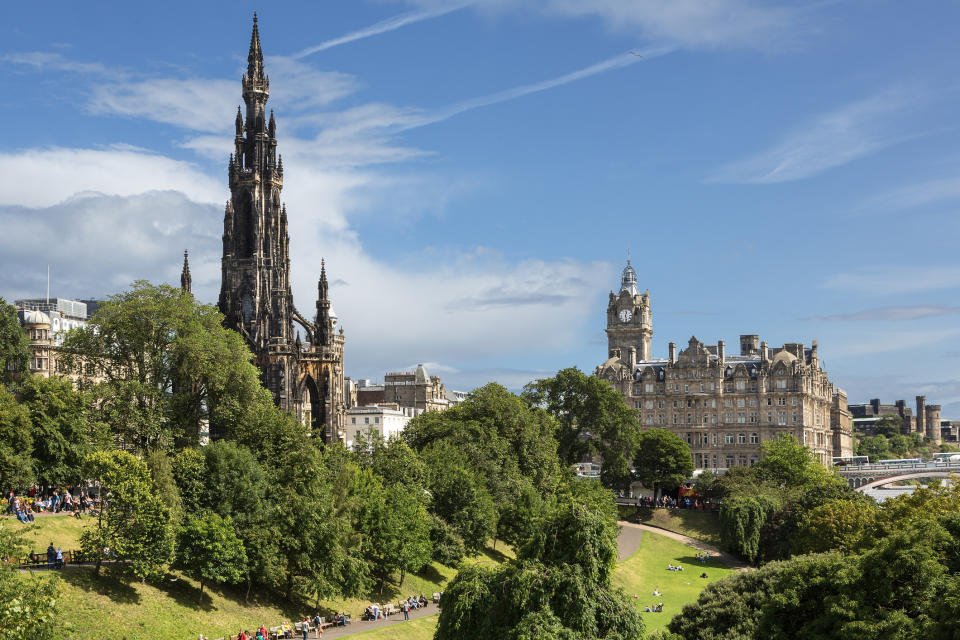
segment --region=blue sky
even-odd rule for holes
[[[957,128],[960,5],[943,2],[910,5],[895,1],[764,3],[741,0],[331,0],[306,3],[18,3],[5,8],[0,61],[5,89],[0,109],[7,126],[0,151],[0,293],[9,299],[42,293],[47,262],[53,266],[53,294],[68,297],[105,296],[139,278],[176,282],[181,251],[189,247],[197,297],[214,302],[218,291],[222,207],[228,195],[225,170],[254,9],[258,11],[285,174],[296,305],[311,310],[321,255],[327,259],[334,304],[347,335],[347,374],[372,378],[422,362],[458,389],[498,379],[512,388],[571,364],[589,371],[605,358],[605,301],[630,247],[641,285],[653,295],[654,355],[665,355],[668,340],[735,341],[739,333],[757,333],[772,344],[817,340],[831,378],[855,400],[927,397],[945,405],[945,417],[960,417],[960,301],[957,206],[960,202],[960,132]]]

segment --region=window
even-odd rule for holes
[[[736,403],[737,408],[741,408],[745,406],[745,399],[743,398],[737,398]]]
[[[726,434],[724,434],[724,443],[727,444],[733,444],[734,442],[734,434],[730,433]]]
[[[379,424],[380,422],[380,421],[379,417],[375,417],[374,420],[375,424]]]
[[[738,433],[738,444],[745,444],[746,442],[746,434],[742,433]]]
[[[369,417],[366,417],[364,418],[365,424],[369,424]]]
[[[758,419],[757,413],[753,412],[752,411],[749,415],[749,419],[750,423],[757,423]]]
[[[746,422],[745,415],[743,412],[739,412],[741,413],[738,413],[737,422],[741,424],[743,424]]]
[[[686,440],[687,444],[692,444],[692,433],[688,433],[690,432],[686,433]]]
[[[752,466],[758,462],[760,457],[755,454],[750,457],[750,465]]]
[[[767,422],[769,423],[773,421],[773,416],[772,412],[768,412],[767,415]]]
[[[749,405],[752,407],[757,407],[758,405],[757,399],[755,398],[750,398],[750,400]]]
[[[796,397],[792,397],[791,399],[791,403],[793,406],[797,406],[798,402]]]
[[[772,406],[773,403],[773,399],[769,397],[768,397],[766,402],[767,406]]]
[[[777,399],[777,402],[778,406],[786,406],[786,398],[782,397],[781,397]]]
[[[649,409],[653,409],[654,407],[654,402],[653,400],[650,400],[646,401],[646,408]]]
[[[757,433],[751,433],[750,436],[750,443],[753,444],[758,444],[760,441],[759,434]]]
[[[695,400],[691,399],[687,399],[686,404],[688,408],[696,407]]]
[[[777,424],[780,425],[786,425],[786,412],[782,411],[778,411],[777,414]]]
[[[647,383],[644,385],[644,389],[646,393],[653,393],[654,391],[654,385],[651,383]]]
[[[700,392],[704,392],[705,390],[705,384],[700,382],[699,387]]]
[[[734,466],[734,456],[732,455],[727,455],[725,461],[726,459],[726,467],[730,468]]]
[[[689,392],[689,384],[684,384],[684,392]]]
[[[736,381],[736,390],[738,391],[742,391],[746,390],[746,381]]]
[[[776,389],[786,389],[787,387],[787,380],[785,379],[777,379],[775,382]]]
[[[718,434],[713,432],[712,437],[712,442],[713,446],[718,444]],[[716,457],[714,457],[714,460],[716,460]]]
[[[688,413],[686,417],[687,417],[687,424],[693,424],[693,415],[689,413]]]
[[[673,424],[678,424],[678,416],[677,414],[673,414],[672,419],[673,417]]]
[[[657,408],[662,409],[664,408],[665,404],[663,400],[658,400],[657,403]]]
[[[352,418],[351,419],[351,424],[356,424],[356,418],[354,417]]]
[[[728,399],[724,399],[724,407],[733,407],[733,399],[727,398]]]
[[[747,464],[747,459],[745,455],[739,455],[737,461],[738,466],[746,466]]]
[[[677,400],[673,400],[673,407],[676,408],[678,407],[678,402]]]
[[[792,424],[797,424],[797,413],[793,411],[791,421],[792,419]],[[818,422],[819,424],[819,419]]]

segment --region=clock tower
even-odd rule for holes
[[[608,356],[619,357],[627,361],[631,346],[635,349],[636,361],[651,359],[652,320],[649,291],[640,293],[637,288],[637,275],[628,258],[627,264],[622,273],[620,293],[610,292],[607,313]]]

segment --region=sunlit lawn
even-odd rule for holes
[[[663,602],[663,613],[642,613],[647,631],[663,628],[674,615],[678,614],[685,604],[695,601],[702,589],[708,584],[730,574],[733,570],[713,559],[704,565],[697,562],[696,550],[670,538],[644,531],[640,548],[631,556],[619,564],[614,576],[614,583],[623,588],[632,602],[642,611],[644,607]],[[669,571],[668,564],[684,566],[683,572]],[[662,596],[652,596],[654,589],[658,589]],[[707,573],[708,579],[698,577],[703,572]]]

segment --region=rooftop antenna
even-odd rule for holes
[[[46,302],[49,306],[50,290],[50,265],[48,262],[47,269],[47,277],[46,298]]]
[[[631,258],[631,253],[629,245],[627,247],[627,261],[629,265]]]

